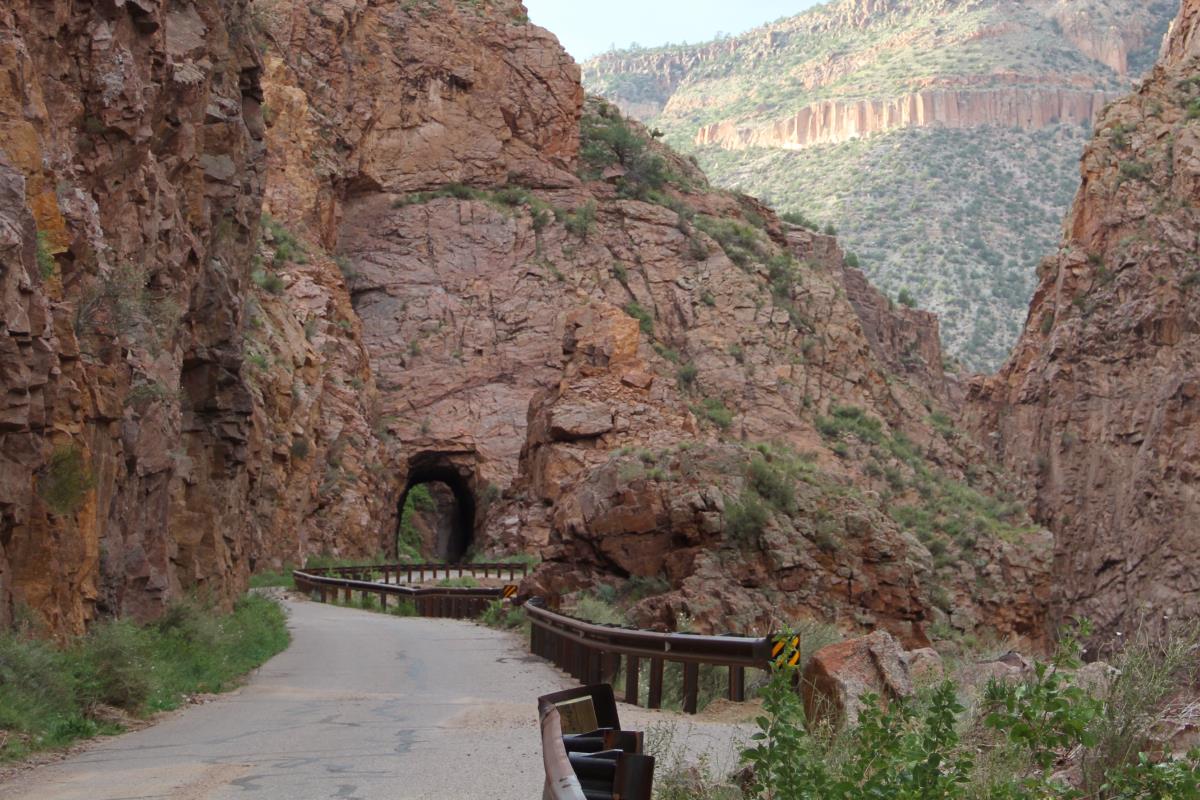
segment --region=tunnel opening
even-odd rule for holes
[[[400,499],[396,540],[397,556],[421,561],[432,560],[454,563],[463,561],[473,546],[476,507],[470,471],[442,459],[417,459],[411,466],[406,487]]]

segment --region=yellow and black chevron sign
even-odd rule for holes
[[[789,637],[785,636],[777,636],[772,647],[772,660],[777,668],[798,666],[800,662],[800,636]]]
[[[503,587],[502,596],[505,599],[510,599],[516,596],[519,586],[510,584]]]

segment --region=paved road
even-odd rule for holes
[[[542,781],[535,697],[568,685],[561,673],[525,652],[515,637],[465,622],[400,618],[301,601],[289,604],[295,642],[289,650],[272,660],[240,691],[188,709],[150,728],[107,740],[66,761],[29,772],[0,787],[0,797],[27,800],[282,800],[339,799],[536,800]]]

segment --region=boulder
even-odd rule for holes
[[[869,635],[824,647],[815,653],[804,671],[803,694],[806,715],[810,723],[831,722],[835,725],[855,726],[863,708],[865,695],[875,695],[884,704],[893,699],[910,696],[913,690],[904,651],[891,635],[883,631],[875,631]]]

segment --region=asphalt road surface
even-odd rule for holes
[[[288,603],[293,645],[262,668],[243,689],[173,714],[152,727],[98,742],[66,760],[26,772],[0,785],[0,798],[27,800],[306,800],[539,800],[543,779],[535,697],[573,684],[548,663],[529,654],[518,637],[461,621],[396,617],[300,600]],[[622,722],[629,728],[679,731],[674,746],[683,748],[687,762],[702,751],[718,760],[734,751],[733,737],[745,728],[721,722],[684,721],[678,716],[621,706]]]
[[[33,770],[0,787],[0,797],[27,800],[227,800],[259,800],[461,798],[532,800],[541,796],[542,772],[535,697],[568,686],[564,677],[545,662],[528,654],[515,637],[466,622],[403,618],[301,601],[289,603],[294,640],[290,648],[264,666],[245,688],[206,704],[193,706],[152,727],[103,741],[66,761]]]

